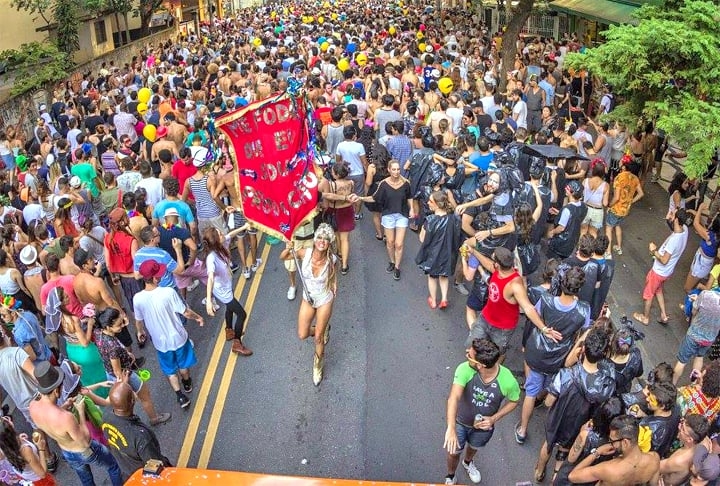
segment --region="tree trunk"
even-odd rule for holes
[[[519,0],[518,4],[513,7],[509,7],[507,11],[510,16],[504,33],[502,39],[502,44],[501,55],[503,72],[498,73],[499,78],[498,82],[499,92],[504,92],[507,82],[507,71],[512,71],[514,64],[514,60],[517,50],[517,40],[522,29],[531,14],[535,0]]]
[[[118,45],[121,46],[123,45],[123,37],[120,25],[119,15],[117,11],[115,11],[114,14],[115,23],[118,35]]]
[[[129,25],[128,16],[128,12],[123,12],[123,18],[125,27],[126,43],[130,43],[131,41]]]

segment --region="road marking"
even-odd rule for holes
[[[188,462],[193,449],[198,430],[207,402],[217,369],[224,345],[226,344],[224,330],[221,330],[218,334],[202,384],[187,429],[177,463],[177,467],[187,467]],[[239,299],[243,293],[245,285],[248,280],[241,275],[235,289],[235,296]],[[266,253],[269,245],[265,244],[263,251],[263,262],[267,258]]]
[[[216,405],[213,409],[209,422],[203,445],[198,463],[197,468],[202,469],[206,469],[211,455],[217,432],[229,389],[237,358],[236,354],[231,352],[226,362],[220,385],[217,391]],[[250,318],[259,286],[268,258],[271,246],[266,244],[262,252],[261,258],[263,262],[258,270],[252,283],[247,297],[245,309],[247,314],[248,323],[245,330],[249,327]]]

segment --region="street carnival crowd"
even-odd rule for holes
[[[0,281],[1,299],[0,384],[20,414],[4,411],[0,426],[2,483],[52,485],[60,456],[75,470],[83,485],[95,485],[90,465],[104,469],[116,486],[151,458],[170,465],[153,430],[172,415],[154,405],[167,391],[143,385],[148,376],[138,351],[151,343],[180,408],[189,407],[193,383],[190,371],[197,361],[189,334],[224,305],[226,338],[235,354],[253,355],[242,339],[247,313],[234,295],[233,272],[248,280],[259,267],[258,230],[243,214],[229,142],[214,128],[214,119],[301,83],[300,97],[311,106],[312,131],[323,173],[319,217],[300,226],[280,255],[289,274],[288,301],[301,293],[297,336],[314,339],[313,383],[320,384],[337,285],[363,258],[351,254],[351,232],[365,215],[388,252],[387,274],[399,281],[403,270],[416,264],[427,275],[428,307],[439,312],[448,307],[451,288],[466,301],[466,361],[457,366],[447,404],[445,484],[456,484],[459,461],[472,483],[482,480],[473,455],[491,440],[497,421],[513,422],[515,441],[524,445],[535,407],[548,407],[544,440],[534,467],[534,481],[558,485],[585,484],[715,485],[720,472],[720,363],[714,342],[720,329],[720,265],[716,265],[720,228],[717,200],[706,203],[707,180],[690,180],[680,171],[668,186],[667,240],[648,245],[653,259],[642,293],[644,305],[632,320],[610,318],[605,304],[617,261],[622,259],[625,220],[649,183],[657,182],[669,140],[647,120],[629,127],[603,121],[617,103],[611,87],[599,85],[589,74],[563,69],[565,54],[585,48],[575,34],[560,38],[521,37],[513,66],[501,66],[502,32],[490,33],[476,14],[374,1],[363,4],[299,2],[248,9],[158,45],[150,45],[123,65],[108,64],[84,76],[80,85],[60,84],[29,135],[10,125],[0,135]],[[700,241],[685,281],[683,309],[689,326],[673,363],[643,363],[638,344],[650,320],[666,325],[670,319],[662,284],[673,275],[693,231]],[[519,326],[525,365],[523,386],[502,363],[511,338]],[[186,305],[186,296],[201,284],[204,310],[199,314]],[[405,238],[420,238],[418,255],[404,255]],[[21,414],[33,430],[28,437],[12,424]],[[650,318],[655,298],[661,312]],[[138,400],[147,418],[135,415]]]

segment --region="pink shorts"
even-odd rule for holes
[[[188,268],[180,275],[175,275],[175,280],[179,289],[185,289],[191,285],[194,279],[198,279],[202,284],[207,285],[207,272],[204,263],[201,259],[196,258],[192,266]]]
[[[651,299],[662,290],[664,282],[670,277],[661,277],[651,269],[646,276],[645,285],[642,296],[644,300],[649,300]]]

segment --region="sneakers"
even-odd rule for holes
[[[313,374],[313,382],[315,386],[319,385],[323,378],[323,358],[321,358],[316,354],[314,355]]]
[[[386,270],[387,273],[393,273],[393,272],[395,269],[395,265],[393,262],[389,262],[387,267]]]
[[[198,279],[194,279],[191,285],[187,287],[186,291],[188,292],[192,292],[193,290],[199,286],[200,282]]]
[[[239,339],[234,339],[231,350],[234,353],[247,357],[252,355],[253,351],[246,347],[244,345]]]
[[[183,392],[179,391],[178,393],[177,391],[177,401],[181,408],[186,409],[184,408],[190,407],[189,406],[191,402],[190,400]]]
[[[341,268],[341,275],[347,275],[349,272],[349,264],[348,266]]]
[[[260,258],[256,258],[256,261],[251,267],[252,272],[256,272],[261,264],[262,264],[262,259]]]
[[[444,483],[446,485],[455,485],[456,483],[456,481],[455,476],[451,477],[446,475]]]
[[[243,271],[243,274],[244,278],[249,279],[250,279],[252,275],[251,268],[249,267],[245,267]]]
[[[468,465],[463,459],[462,464],[468,475],[468,476],[473,483],[479,483],[481,480],[481,475],[479,471],[474,464],[472,460]]]
[[[214,312],[215,311],[217,311],[220,307],[217,303],[213,297],[212,303]],[[203,306],[206,306],[207,302],[207,298],[203,298],[201,302]]]
[[[158,413],[155,419],[150,420],[150,425],[155,426],[168,422],[171,418],[171,414],[169,413]],[[189,401],[186,397],[186,401],[187,399],[189,405]]]
[[[230,267],[231,272],[233,273],[237,271],[240,267],[237,263],[232,263]]]
[[[469,295],[469,292],[463,283],[459,283],[455,282],[453,286],[456,291],[465,296]]]
[[[287,292],[287,299],[291,301],[295,299],[296,295],[296,287],[294,286],[290,286]]]
[[[358,212],[358,213],[354,215],[354,217],[355,221],[359,221],[359,220],[363,219],[363,214],[362,212]]]
[[[614,247],[613,245],[613,249],[618,255],[622,255],[623,253],[622,248],[619,246],[615,245]]]
[[[193,389],[192,382],[192,378],[188,378],[187,380],[181,379],[182,387],[185,393],[191,393]]]
[[[401,272],[400,269],[396,268],[394,269],[393,278],[394,280],[399,281],[401,276]]]

